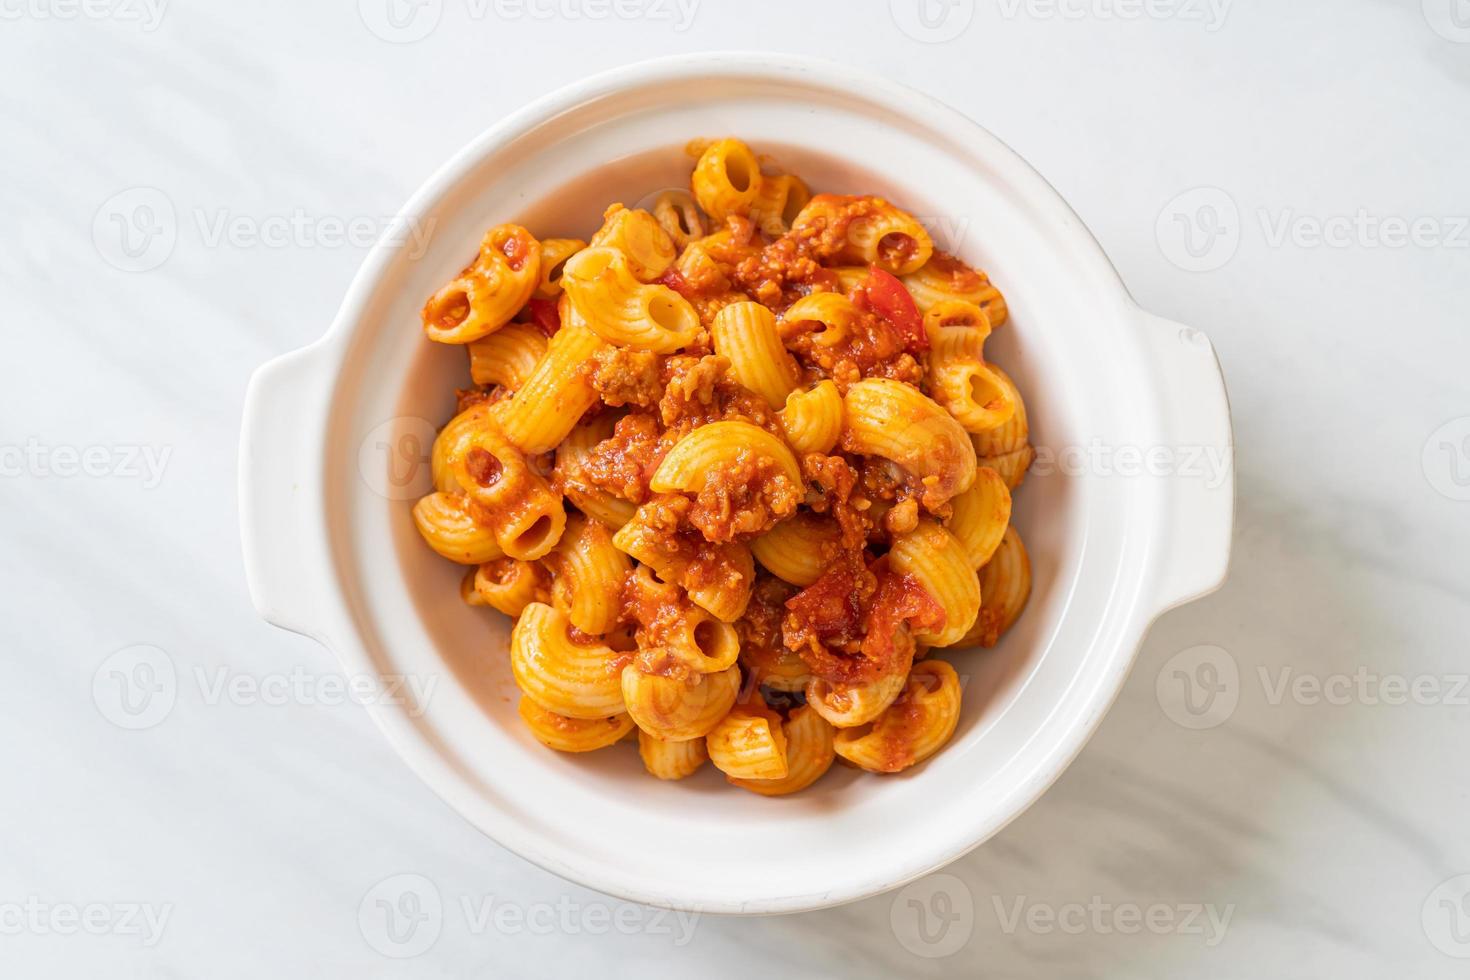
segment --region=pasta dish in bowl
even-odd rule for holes
[[[1229,473],[1198,475],[1180,467],[1125,475],[1087,463],[1096,454],[1229,453],[1229,414],[1219,367],[1204,335],[1141,311],[1077,216],[1026,163],[969,119],[884,79],[801,58],[704,54],[637,65],[573,84],[498,123],[433,174],[364,263],[325,337],[259,368],[247,393],[239,461],[242,541],[252,600],[266,620],[320,640],[348,673],[396,693],[366,707],[406,764],[469,822],[518,855],[585,886],[644,903],[710,912],[775,913],[834,905],[901,885],[968,852],[1034,803],[1081,749],[1122,687],[1144,633],[1162,611],[1216,588],[1227,566],[1233,499]]]

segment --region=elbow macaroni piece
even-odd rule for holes
[[[847,451],[883,457],[924,482],[934,503],[943,503],[972,486],[977,461],[970,437],[949,412],[912,386],[895,380],[871,378],[852,384],[844,397],[844,425],[842,444]]]
[[[797,652],[781,646],[774,648],[753,648],[746,646],[741,649],[740,662],[746,671],[752,686],[773,691],[789,693],[804,691],[812,676],[809,667]]]
[[[439,555],[457,563],[477,565],[502,557],[503,553],[492,531],[481,523],[472,513],[470,500],[462,495],[436,491],[420,499],[412,509],[415,525],[426,542]]]
[[[435,490],[446,493],[463,493],[463,489],[454,476],[450,452],[469,431],[485,424],[490,415],[490,405],[479,403],[458,414],[446,424],[436,437],[431,450],[431,463],[432,479]]]
[[[468,344],[472,380],[478,385],[500,385],[511,391],[519,389],[531,376],[548,350],[548,340],[540,330],[529,324],[511,323],[491,334]]]
[[[1014,407],[1011,417],[1000,426],[976,433],[972,437],[980,465],[995,469],[1012,492],[1020,486],[1035,456],[1035,450],[1029,443],[1029,425],[1023,398],[1013,380],[998,366],[990,363],[989,368],[1006,392]]]
[[[639,753],[647,771],[656,778],[663,780],[678,780],[686,778],[698,770],[708,758],[705,740],[698,738],[681,741],[664,741],[651,736],[640,728],[638,733]]]
[[[738,694],[741,681],[738,665],[716,673],[682,676],[645,673],[636,662],[624,668],[621,679],[621,692],[628,711],[639,728],[654,738],[669,741],[680,741],[702,738],[709,733],[730,710]]]
[[[565,262],[578,252],[587,247],[587,243],[579,239],[558,239],[545,239],[541,243],[541,270],[540,279],[534,295],[540,299],[555,300],[562,294],[561,279]]]
[[[1034,448],[1029,444],[1016,451],[996,456],[982,457],[980,464],[993,469],[999,473],[1009,490],[1013,493],[1024,481],[1026,474],[1036,455]]]
[[[749,704],[736,705],[718,722],[705,739],[709,758],[716,768],[731,778],[769,781],[788,777],[787,742],[780,715],[768,708],[757,692]]]
[[[724,622],[733,622],[744,613],[754,582],[754,563],[749,547],[740,541],[708,545],[706,565],[722,567],[725,574],[717,580],[708,580],[691,574],[692,559],[676,542],[670,540],[646,520],[645,508],[640,508],[631,520],[613,535],[614,545],[634,559],[648,566],[662,581],[683,586],[693,603],[708,611]]]
[[[633,569],[627,556],[613,545],[611,534],[604,525],[578,514],[568,519],[566,529],[549,559],[554,568],[553,605],[564,613],[579,631],[589,634],[602,634],[613,630],[621,619],[621,595],[624,582]]]
[[[691,178],[692,190],[701,208],[719,223],[731,216],[748,217],[762,233],[775,238],[785,234],[812,196],[806,184],[794,175],[764,175],[755,155],[745,143],[737,139],[729,138],[712,142],[701,155]]]
[[[650,489],[657,494],[675,491],[699,492],[712,474],[728,469],[737,458],[747,454],[768,460],[780,474],[796,486],[803,485],[800,468],[790,448],[780,439],[764,429],[745,421],[720,421],[701,426],[681,438],[667,454],[650,481]]]
[[[987,563],[1005,535],[1011,516],[1011,496],[1004,479],[996,470],[981,465],[978,469],[975,482],[970,489],[954,498],[952,502],[953,512],[948,526],[950,532],[959,541],[972,567],[977,569]]]
[[[607,345],[583,325],[565,320],[562,327],[551,340],[546,353],[524,384],[504,406],[502,420],[503,431],[512,444],[526,453],[537,454],[554,449],[568,434],[587,410],[598,401],[598,395],[587,377],[587,365],[593,355]],[[568,308],[565,296],[562,301],[563,312]]]
[[[514,224],[505,224],[492,229],[485,237],[476,261],[426,302],[422,312],[423,325],[429,339],[440,343],[463,344],[484,337],[505,325],[530,299],[540,280],[541,246],[526,229]]]
[[[728,138],[712,142],[701,155],[691,177],[691,189],[700,207],[718,223],[732,215],[747,216],[759,197],[762,176],[758,161],[749,147],[738,139]]]
[[[647,283],[663,275],[673,263],[676,255],[674,242],[655,217],[647,211],[641,209],[631,210],[615,205],[605,213],[603,226],[595,233],[590,242],[590,248],[612,248],[624,255],[634,279]]]
[[[536,739],[554,750],[571,753],[587,752],[607,747],[621,740],[633,729],[633,721],[626,713],[598,719],[571,718],[549,711],[530,698],[523,695],[518,706],[518,712]]]
[[[676,630],[669,638],[669,652],[697,673],[706,674],[723,672],[736,664],[740,650],[739,637],[734,627],[713,617],[708,611],[697,607],[691,607],[680,615]]]
[[[1015,405],[1005,384],[984,359],[983,348],[990,331],[989,323],[979,307],[956,301],[941,301],[925,315],[925,326],[931,340],[930,363],[930,382],[935,398],[965,429],[973,433],[991,430],[1006,423],[1014,415]]]
[[[977,454],[983,457],[1000,456],[1023,449],[1028,444],[1029,428],[1024,403],[1019,391],[1011,378],[996,365],[990,364],[989,369],[995,381],[1004,392],[1004,397],[1012,406],[1012,411],[1002,423],[975,432],[973,439]]]
[[[562,285],[572,308],[590,330],[607,342],[618,346],[664,354],[671,353],[691,343],[701,328],[700,317],[688,300],[667,286],[642,283],[635,276],[626,253],[610,247],[588,247],[565,264]]]
[[[549,598],[551,581],[544,568],[539,563],[511,558],[500,558],[482,564],[465,579],[464,599],[472,605],[487,605],[510,617],[517,617],[532,602],[545,601]]]
[[[794,710],[782,725],[786,743],[787,773],[785,777],[756,779],[728,778],[732,784],[765,796],[782,796],[801,791],[817,781],[829,770],[835,759],[833,727],[811,706],[804,706]]]
[[[982,597],[979,579],[961,543],[948,530],[925,518],[915,529],[895,537],[889,556],[893,569],[901,574],[912,576],[943,608],[945,616],[944,625],[935,631],[917,631],[914,636],[919,642],[934,646],[945,646],[963,637],[973,625],[979,613]]]
[[[934,304],[947,300],[955,300],[974,304],[985,312],[992,327],[998,328],[1006,322],[1009,314],[1004,298],[984,274],[973,269],[951,256],[936,252],[925,265],[913,272],[901,277],[921,312],[927,312]]]
[[[723,307],[716,315],[710,329],[714,350],[728,359],[735,379],[746,388],[762,397],[770,408],[779,410],[786,404],[787,396],[797,387],[797,366],[783,345],[777,327],[775,315],[763,304],[752,302],[738,302]]]
[[[749,215],[763,233],[772,237],[778,237],[789,231],[796,218],[811,199],[810,190],[801,179],[793,175],[762,176],[756,200]]]
[[[812,584],[823,574],[829,564],[841,534],[840,528],[832,518],[809,512],[800,512],[784,520],[749,542],[754,559],[780,579],[803,588]]]
[[[828,723],[836,728],[852,728],[869,723],[889,707],[904,689],[908,676],[908,668],[906,664],[903,670],[886,672],[870,682],[860,684],[836,685],[819,678],[812,678],[805,690],[808,705]]]
[[[897,772],[928,759],[950,739],[957,725],[961,703],[960,683],[954,668],[942,661],[926,660],[914,665],[907,684],[899,699],[872,723],[871,730],[841,729],[834,735],[834,751],[845,760],[865,770],[880,773]]]
[[[897,277],[917,271],[928,262],[934,252],[933,241],[925,228],[914,216],[879,197],[848,197],[822,193],[811,198],[790,223],[792,231],[804,237],[837,234],[842,237],[834,257],[839,264],[875,265]]]
[[[705,227],[697,205],[689,192],[680,189],[661,192],[655,201],[652,212],[659,224],[678,250],[684,250],[689,244],[705,236]]]
[[[584,719],[606,719],[625,712],[622,689],[617,668],[624,659],[604,643],[582,643],[573,640],[569,632],[570,622],[564,614],[544,603],[530,603],[521,614],[512,632],[511,643],[511,665],[515,681],[525,695],[546,710],[569,718]]]
[[[965,636],[950,646],[957,647],[982,646],[987,648],[994,647],[1021,614],[1029,598],[1032,580],[1029,558],[1019,535],[1014,528],[1007,528],[1004,538],[989,562],[980,571],[980,582],[984,601],[975,623]]]
[[[789,337],[801,330],[809,330],[811,342],[821,347],[834,348],[851,340],[862,314],[851,300],[839,293],[817,292],[800,298],[787,309],[782,318],[781,332],[783,337]]]
[[[543,478],[529,466],[524,455],[505,438],[491,416],[465,429],[449,453],[453,475],[468,497],[483,508],[500,548],[510,557],[525,560],[538,559],[550,552],[564,532],[567,518],[560,494],[554,492]]]
[[[780,413],[780,421],[787,440],[793,450],[800,455],[829,453],[841,437],[843,418],[843,399],[835,383],[824,379],[805,391],[798,390],[790,392]]]

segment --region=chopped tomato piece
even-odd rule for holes
[[[864,292],[870,306],[892,325],[902,338],[905,350],[916,355],[929,350],[929,340],[921,315],[908,289],[893,275],[874,265],[870,269],[869,275],[864,285]]]
[[[909,629],[928,631],[942,629],[945,619],[943,607],[912,576],[900,575],[884,568],[879,578],[879,586],[867,614],[866,631],[861,647],[863,655],[888,670],[901,658],[912,658],[914,645]]]
[[[819,579],[787,601],[786,606],[805,629],[825,643],[841,643],[856,640],[860,635],[862,595],[859,576],[861,567],[854,558],[844,556],[844,559],[831,564]]]

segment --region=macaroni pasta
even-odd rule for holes
[[[1032,586],[1030,561],[1012,522],[1013,499],[1035,455],[1021,390],[984,352],[990,334],[1010,321],[1006,301],[985,273],[940,250],[915,216],[881,196],[818,194],[736,138],[699,144],[688,191],[663,191],[647,210],[614,204],[580,237],[538,239],[516,223],[492,227],[473,260],[424,303],[422,325],[430,341],[466,348],[470,384],[430,450],[433,491],[413,505],[412,522],[435,553],[466,567],[459,586],[464,602],[513,617],[509,667],[522,696],[517,711],[532,739],[554,750],[580,754],[634,741],[645,769],[659,780],[683,780],[710,764],[732,785],[766,797],[796,793],[819,781],[836,760],[878,774],[922,764],[951,738],[959,723],[962,682],[953,665],[933,653],[994,646],[1022,613]]]

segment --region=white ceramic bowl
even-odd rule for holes
[[[1228,473],[1121,476],[1074,453],[1052,475],[1033,474],[1017,496],[1016,522],[1033,557],[1035,584],[1028,610],[998,648],[949,656],[966,680],[963,715],[953,740],[938,756],[902,774],[878,778],[837,766],[813,789],[774,801],[730,788],[712,770],[678,784],[652,780],[627,745],[580,757],[555,753],[535,743],[519,721],[507,657],[508,622],[459,601],[461,569],[433,555],[416,536],[409,502],[428,487],[427,438],[452,412],[454,386],[468,384],[463,351],[425,342],[417,315],[423,300],[462,266],[489,225],[514,219],[541,235],[591,233],[605,205],[686,183],[691,162],[681,150],[692,137],[738,135],[824,191],[882,193],[927,220],[940,242],[989,272],[1009,300],[1013,320],[995,333],[986,352],[1013,374],[1027,399],[1036,445],[1137,453],[1164,446],[1230,450],[1229,412],[1213,349],[1201,334],[1140,312],[1079,218],[1027,164],[979,126],[938,102],[872,75],[789,56],[704,54],[634,65],[575,84],[512,115],[454,157],[412,198],[398,227],[370,254],[324,339],[259,368],[250,384],[242,433],[241,510],[248,584],[261,616],[332,648],[349,675],[405,676],[436,683],[426,703],[376,704],[371,713],[403,757],[436,792],[493,839],[550,871],[613,895],[652,904],[712,912],[779,913],[834,905],[892,888],[945,865],[990,837],[1037,798],[1079,751],[1119,691],[1145,630],[1162,611],[1219,586],[1227,567],[1234,489]],[[431,230],[426,251],[401,232]]]

